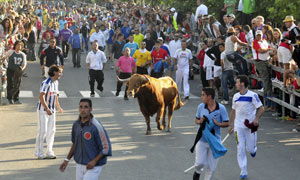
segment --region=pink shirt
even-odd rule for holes
[[[120,67],[121,72],[124,73],[132,73],[132,69],[136,67],[136,64],[133,58],[131,57],[121,56],[118,61],[116,65],[118,67]]]

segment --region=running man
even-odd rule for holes
[[[257,148],[256,144],[257,140],[257,132],[250,129],[246,126],[247,122],[251,125],[257,129],[259,122],[258,122],[264,111],[264,108],[257,94],[249,90],[248,91],[248,86],[249,82],[248,77],[244,75],[239,75],[236,80],[236,91],[240,91],[234,95],[232,102],[232,110],[230,116],[230,120],[228,129],[228,133],[233,133],[233,126],[234,124],[234,129],[237,142],[237,157],[239,166],[241,170],[240,177],[242,179],[246,179],[248,175],[247,168],[247,157],[245,151],[246,149],[254,159],[256,155]]]

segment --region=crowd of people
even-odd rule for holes
[[[42,84],[49,83],[54,74],[49,69],[54,66],[64,68],[64,61],[72,58],[73,68],[80,68],[82,63],[82,56],[86,55],[85,61],[89,70],[90,97],[95,97],[94,85],[97,80],[97,90],[103,91],[104,74],[103,69],[108,60],[112,64],[111,68],[115,69],[118,77],[122,79],[128,78],[134,73],[149,75],[158,78],[165,76],[174,77],[180,92],[183,85],[184,99],[188,99],[190,95],[189,79],[199,70],[202,87],[214,88],[223,105],[229,104],[230,91],[235,93],[235,85],[236,75],[253,75],[259,77],[263,81],[251,80],[249,87],[263,90],[264,97],[278,97],[281,91],[292,87],[296,90],[300,89],[300,80],[296,75],[300,75],[299,65],[300,61],[300,24],[296,25],[296,21],[291,15],[284,17],[282,26],[275,27],[269,22],[265,22],[263,16],[253,17],[255,5],[251,0],[240,0],[236,9],[236,1],[226,0],[219,19],[210,14],[209,9],[201,0],[197,0],[197,8],[195,13],[191,11],[184,12],[178,11],[174,8],[151,7],[127,2],[109,1],[100,6],[95,4],[78,3],[70,5],[62,1],[51,1],[33,2],[29,0],[23,0],[18,2],[7,2],[0,5],[1,20],[0,29],[0,43],[1,67],[7,68],[7,98],[9,104],[20,104],[19,93],[22,76],[27,77],[26,72],[27,61],[40,61],[42,77],[46,79]],[[280,106],[268,99],[266,111],[276,111],[278,116],[291,116],[287,119],[295,119],[297,115],[285,110],[286,114],[282,114]],[[299,97],[286,94],[289,103],[298,106]],[[277,66],[284,69],[284,74],[270,69],[270,65]],[[123,82],[118,82],[115,95],[119,96]],[[272,87],[272,82],[279,83],[282,89]],[[48,156],[54,157],[50,146]],[[40,108],[45,107],[46,102],[40,102]],[[42,157],[40,150],[36,152],[38,157]],[[193,64],[198,64],[199,68],[194,69]],[[253,63],[249,63],[247,59],[253,59]],[[128,100],[126,92],[123,99]],[[42,149],[42,145],[38,144],[38,148]],[[72,54],[68,55],[71,48]],[[41,88],[44,94],[45,89]],[[244,83],[248,85],[242,77]]]

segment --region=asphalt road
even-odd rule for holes
[[[190,100],[179,110],[174,112],[171,133],[157,130],[154,118],[151,119],[152,135],[145,136],[146,128],[144,117],[140,113],[136,98],[125,102],[122,97],[115,97],[113,92],[116,88],[116,79],[109,63],[104,70],[105,77],[103,93],[97,92],[101,96],[93,99],[93,113],[97,119],[103,123],[112,141],[113,156],[108,159],[108,163],[104,167],[100,179],[109,180],[183,180],[192,179],[193,170],[186,174],[183,171],[193,165],[195,155],[188,152],[192,145],[197,129],[193,122],[198,104],[201,103],[200,95],[201,89],[199,77],[190,82],[192,95]],[[34,154],[35,139],[37,131],[37,120],[36,105],[39,93],[39,86],[42,81],[41,76],[41,70],[38,62],[30,62],[26,71],[29,77],[23,79],[21,87],[23,105],[16,105],[0,106],[0,180],[71,180],[75,179],[75,162],[71,160],[65,172],[61,173],[58,168],[68,152],[71,145],[70,136],[72,124],[78,117],[78,103],[85,93],[89,95],[88,72],[83,63],[81,68],[73,68],[72,64],[69,59],[65,66],[62,79],[60,81],[59,89],[64,92],[64,97],[60,98],[61,105],[64,110],[64,114],[57,114],[57,128],[54,145],[54,150],[57,156],[56,160],[37,160]],[[283,122],[271,116],[271,113],[265,113],[261,119],[260,128],[258,132],[258,150],[257,155],[254,159],[248,155],[248,180],[300,180],[300,175],[299,169],[300,165],[300,134],[292,131],[295,127],[295,122]],[[232,135],[224,144],[228,150],[227,154],[220,159],[213,180],[237,180],[240,172],[236,158],[236,144]],[[227,128],[223,130],[222,138],[226,135]],[[230,114],[230,104],[227,108]]]

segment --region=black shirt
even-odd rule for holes
[[[152,51],[153,46],[155,45],[155,41],[151,39],[150,40],[146,39],[143,40],[146,42],[146,48],[148,51]]]
[[[122,50],[123,52],[123,48],[125,44],[125,43],[124,41],[120,42],[119,41],[115,41],[113,44],[112,49],[112,54],[114,54],[114,59],[119,59],[122,55],[123,57]]]
[[[221,66],[220,59],[221,53],[219,49],[219,46],[217,45],[215,46],[214,46],[211,48],[206,52],[207,56],[210,56],[208,57],[215,61],[214,65],[219,66]],[[212,55],[212,54],[215,56],[214,58]]]
[[[59,66],[60,65],[64,65],[64,60],[62,50],[58,47],[57,46],[52,49],[49,45],[48,47],[43,50],[42,51],[40,58],[40,64],[43,65],[44,65],[44,59],[46,56],[46,66],[49,67],[54,64]]]

